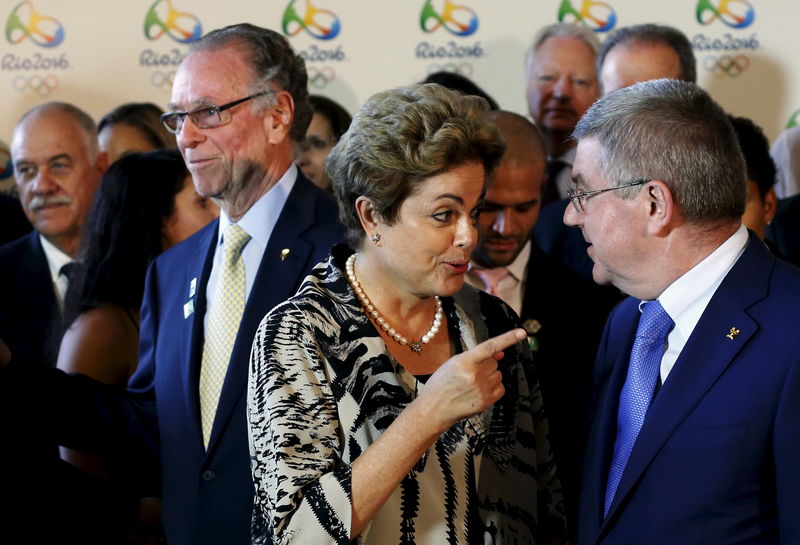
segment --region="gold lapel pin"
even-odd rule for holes
[[[280,255],[281,261],[284,261],[286,257],[290,254],[290,250],[289,248],[285,248],[281,251]]]
[[[734,337],[740,333],[740,330],[734,327],[730,328],[729,333],[725,336],[731,340],[734,340]]]

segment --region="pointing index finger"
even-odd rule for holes
[[[526,334],[523,329],[519,328],[507,332],[487,340],[476,346],[468,352],[473,358],[476,363],[493,357],[507,348],[525,339]]]

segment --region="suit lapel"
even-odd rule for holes
[[[232,353],[229,366],[223,386],[208,449],[211,452],[230,419],[239,400],[246,390],[250,354],[256,331],[261,321],[272,308],[294,294],[303,279],[303,274],[309,267],[308,261],[314,245],[300,238],[315,221],[314,215],[316,196],[309,189],[310,182],[299,176],[283,208],[271,235],[245,308]]]
[[[619,395],[626,378],[630,354],[639,320],[638,304],[639,300],[629,299],[622,305],[628,305],[627,313],[622,307],[613,316],[609,331],[621,332],[616,340],[607,335],[610,345],[604,353],[612,355],[613,359],[597,362],[603,367],[596,369],[600,376],[597,384],[605,384],[604,391],[600,394],[593,427],[588,444],[585,467],[586,477],[582,503],[585,514],[581,516],[582,524],[590,523],[592,527],[581,530],[596,536],[604,520],[605,487],[616,434],[616,429]]]
[[[206,291],[218,239],[219,220],[215,220],[200,236],[197,246],[198,250],[184,269],[186,273],[182,296],[187,301],[192,300],[194,307],[192,313],[183,319],[180,338],[184,341],[184,359],[182,363],[183,382],[186,393],[187,412],[191,417],[192,424],[198,431],[197,437],[202,441],[202,434],[199,398],[199,379],[204,339],[204,318],[207,305]],[[188,295],[192,292],[190,285],[196,278],[196,284],[193,296]]]
[[[714,294],[676,362],[668,378],[651,405],[620,482],[604,528],[607,526],[666,442],[680,424],[696,406],[756,332],[758,326],[746,312],[747,308],[766,296],[768,271],[774,264],[774,259],[760,241],[751,235],[747,248]],[[731,335],[731,327],[739,332]]]

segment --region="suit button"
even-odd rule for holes
[[[216,476],[214,472],[210,470],[207,470],[203,472],[201,476],[203,480],[209,482],[215,479]]]

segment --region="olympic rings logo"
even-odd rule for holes
[[[180,43],[191,43],[202,36],[202,24],[196,16],[187,12],[180,12],[173,7],[172,0],[156,0],[149,9],[145,17],[144,26],[145,36],[150,40],[156,40],[167,34],[174,40]],[[160,10],[162,3],[165,7]],[[163,15],[158,13],[162,11]]]
[[[169,72],[156,71],[151,74],[150,79],[150,84],[162,91],[168,92],[171,90],[176,72],[174,70]]]
[[[579,11],[571,4],[570,0],[562,0],[558,13],[558,20],[561,22],[577,22],[585,24],[591,28],[596,32],[606,32],[611,30],[615,27],[617,20],[617,16],[615,11],[611,5],[607,3],[593,0],[583,0]]]
[[[449,32],[457,36],[468,36],[476,32],[479,24],[479,20],[475,11],[468,7],[463,5],[456,5],[450,0],[445,0],[441,13],[437,12],[433,6],[433,0],[426,0],[421,11],[420,18],[420,25],[422,30],[427,33],[431,33],[443,27]]]
[[[321,89],[325,87],[336,78],[335,71],[332,67],[326,66],[319,68],[313,67],[308,67],[308,80],[310,84],[319,89]]]
[[[5,32],[8,43],[17,44],[28,38],[36,44],[42,47],[51,48],[56,47],[63,42],[65,34],[63,25],[53,17],[41,15],[36,9],[31,1],[23,1],[17,5],[8,17]]]
[[[463,76],[467,78],[471,78],[474,72],[473,66],[469,63],[458,63],[450,62],[442,65],[435,63],[428,66],[427,73],[429,75],[438,72],[442,72],[442,71],[454,73]]]
[[[703,25],[708,25],[718,19],[729,27],[739,29],[744,28],[752,24],[755,18],[755,11],[751,4],[746,0],[719,0],[719,6],[714,6],[711,0],[698,0],[696,11],[696,17],[698,22]],[[730,7],[736,5],[744,6],[735,12]]]
[[[50,74],[45,76],[33,75],[28,77],[21,75],[14,78],[12,82],[12,87],[17,91],[24,94],[33,95],[37,95],[40,97],[45,97],[58,88],[59,82],[57,76]]]
[[[709,56],[705,58],[704,63],[705,68],[715,76],[720,77],[726,76],[737,77],[740,75],[749,67],[750,61],[748,57],[744,55],[738,55],[734,57],[727,55],[723,55],[718,58],[714,56]]]
[[[282,21],[282,28],[284,33],[288,36],[294,36],[304,30],[315,38],[322,40],[330,40],[336,37],[341,31],[341,25],[339,17],[333,12],[327,9],[320,9],[311,3],[311,0],[305,0],[305,15],[301,16],[295,6],[297,0],[291,0],[284,11]]]

